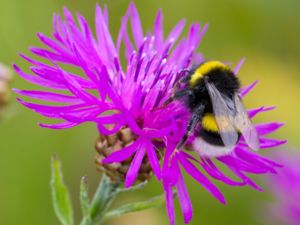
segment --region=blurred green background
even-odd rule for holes
[[[257,79],[261,82],[246,100],[247,106],[274,105],[278,107],[276,111],[266,113],[258,117],[256,121],[275,120],[286,122],[286,126],[274,135],[289,140],[289,146],[300,147],[300,140],[298,136],[300,108],[299,104],[300,94],[299,88],[300,30],[300,1],[296,0],[277,1],[269,0],[253,0],[249,1],[231,0],[224,1],[188,0],[182,1],[174,0],[135,1],[145,29],[151,28],[157,9],[163,8],[165,31],[168,32],[177,21],[185,17],[188,23],[198,21],[209,23],[209,29],[199,48],[206,58],[236,62],[244,55],[247,59],[239,74],[244,85]],[[97,134],[95,126],[88,124],[67,130],[57,131],[43,129],[37,126],[37,122],[46,120],[14,102],[15,94],[8,109],[10,116],[0,123],[0,225],[33,225],[37,224],[50,225],[58,224],[52,209],[49,184],[50,176],[50,157],[55,152],[59,155],[62,161],[66,181],[71,190],[73,202],[76,206],[76,221],[80,219],[78,195],[80,176],[88,175],[91,194],[95,189],[100,176],[95,172],[94,157],[94,144]],[[64,4],[73,12],[80,11],[93,26],[95,5],[97,1],[54,0],[0,0],[0,61],[8,65],[15,63],[26,69],[26,63],[17,56],[17,52],[28,53],[28,46],[39,45],[35,33],[40,32],[50,35],[52,14],[56,12],[61,13]],[[227,187],[218,183],[228,202],[226,206],[220,204],[191,179],[187,178],[188,185],[194,208],[194,217],[191,225],[215,225],[236,224],[253,225],[266,224],[264,217],[268,217],[261,205],[271,198],[268,192],[260,193],[248,188]],[[124,224],[139,225],[168,224],[165,208],[133,214],[114,220],[106,224]],[[120,24],[120,19],[129,4],[129,0],[110,0],[106,1],[98,1],[101,5],[107,3],[109,10],[110,27],[115,38]],[[140,200],[162,192],[161,186],[153,179],[147,187],[137,193],[121,197],[121,202],[131,198]],[[20,88],[34,88],[15,75],[12,86]],[[183,224],[177,204],[177,224]]]

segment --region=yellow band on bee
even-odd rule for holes
[[[203,117],[201,123],[204,130],[213,132],[217,133],[219,132],[219,128],[214,115],[210,113],[206,113]],[[221,126],[221,130],[224,131],[232,131],[233,126],[228,126],[230,122],[229,123],[228,117],[223,116],[221,117],[219,116],[218,118],[220,123],[222,124],[218,124]]]
[[[202,126],[205,130],[214,132],[218,132],[219,129],[218,128],[215,118],[212,114],[208,113],[204,115],[202,119]]]
[[[218,61],[209,61],[200,65],[195,71],[192,75],[189,82],[190,86],[193,87],[197,84],[197,81],[207,74],[212,70],[216,68],[220,68],[225,69],[228,67],[226,65]]]

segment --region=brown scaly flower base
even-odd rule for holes
[[[121,129],[115,134],[107,136],[101,135],[99,137],[96,141],[95,147],[97,152],[96,159],[97,170],[106,174],[110,178],[112,182],[122,182],[125,180],[126,174],[128,170],[134,155],[129,158],[121,163],[117,163],[105,164],[101,163],[101,160],[108,156],[112,153],[119,150],[124,147],[129,145],[135,140],[136,136],[132,133],[130,129],[125,127]],[[143,182],[148,180],[152,177],[153,173],[147,156],[145,156],[138,174],[137,181]]]

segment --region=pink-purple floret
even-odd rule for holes
[[[274,203],[270,204],[269,209],[271,212],[270,218],[270,222],[279,221],[283,224],[292,225],[298,225],[300,220],[300,160],[300,156],[299,152],[287,152],[285,151],[280,153],[274,154],[274,158],[285,166],[280,170],[276,176],[269,176],[268,187],[270,188],[275,201]]]
[[[47,91],[25,90],[14,90],[19,94],[26,97],[52,103],[44,105],[17,99],[21,104],[46,117],[62,120],[59,124],[39,124],[43,127],[54,129],[63,129],[73,127],[86,122],[95,122],[100,133],[106,135],[116,133],[121,127],[128,126],[138,138],[134,143],[112,154],[103,161],[104,163],[121,162],[134,155],[132,163],[126,176],[125,186],[130,187],[134,182],[145,154],[147,155],[155,175],[162,182],[166,196],[167,210],[171,225],[175,223],[173,195],[172,190],[177,189],[178,196],[186,224],[192,219],[192,206],[182,174],[183,169],[221,202],[225,203],[224,197],[207,176],[230,185],[248,185],[260,191],[262,189],[245,174],[276,173],[276,169],[280,165],[250,150],[244,141],[240,140],[232,154],[214,159],[205,158],[196,158],[187,152],[174,150],[184,133],[189,114],[188,110],[179,102],[175,102],[165,107],[160,107],[171,95],[174,84],[185,74],[180,72],[203,61],[202,55],[196,52],[199,44],[207,29],[206,25],[202,27],[197,23],[190,25],[187,37],[180,37],[186,21],[180,21],[173,29],[165,39],[163,31],[162,14],[160,10],[155,19],[153,30],[145,33],[142,28],[138,13],[132,2],[122,20],[116,43],[112,38],[108,28],[108,15],[107,8],[96,7],[96,37],[92,32],[82,16],[77,14],[78,25],[70,12],[64,7],[64,20],[58,15],[54,15],[53,24],[53,32],[51,38],[39,33],[38,37],[47,47],[47,49],[31,47],[30,51],[35,55],[47,59],[49,64],[43,63],[22,54],[19,55],[30,63],[32,74],[25,73],[16,64],[14,67],[17,73],[26,80],[48,89]],[[266,148],[275,147],[286,142],[265,137],[282,126],[281,123],[274,122],[255,125],[260,137],[260,148]],[[214,160],[218,161],[228,167],[239,179],[233,180],[224,174],[216,165]],[[162,167],[157,156],[158,149],[156,145],[157,140],[164,144],[165,153]],[[275,107],[261,107],[256,109],[249,110],[250,117],[271,110]],[[79,68],[83,76],[65,70],[63,64]],[[241,89],[241,95],[245,96],[258,82]],[[244,60],[236,66],[234,72],[237,73]],[[126,68],[122,68],[121,61],[126,61]],[[131,34],[128,30],[127,24],[131,24]],[[110,124],[114,124],[110,130],[106,127]]]

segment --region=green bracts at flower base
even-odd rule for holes
[[[145,186],[145,182],[127,189],[121,187],[123,183],[112,183],[106,175],[103,175],[101,179],[98,187],[91,202],[88,197],[87,178],[86,176],[83,177],[80,184],[80,201],[83,217],[80,225],[97,225],[101,224],[106,220],[126,214],[131,212],[135,212],[151,208],[160,206],[164,204],[164,195],[156,196],[145,201],[139,202],[129,203],[119,207],[119,208],[108,211],[110,205],[115,198],[121,193],[131,191],[137,190]],[[62,225],[74,225],[72,205],[69,192],[63,180],[63,174],[61,170],[61,163],[55,155],[52,159],[52,176],[51,183],[53,204],[55,213]]]

